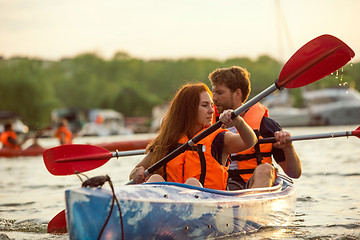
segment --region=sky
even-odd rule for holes
[[[110,58],[118,51],[127,52],[130,56],[145,59],[158,59],[162,58],[173,59],[192,57],[201,58],[225,59],[235,57],[248,57],[254,59],[262,55],[267,55],[284,62],[298,49],[307,42],[322,34],[330,34],[339,38],[351,47],[356,54],[352,62],[360,62],[360,0],[216,0],[104,0],[0,0],[0,56],[7,58],[15,56],[35,57],[50,60],[56,60],[84,53],[94,53],[106,59]]]

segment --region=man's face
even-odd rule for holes
[[[212,86],[213,98],[214,104],[216,107],[218,112],[221,113],[225,110],[230,109],[234,109],[234,98],[235,92],[233,92],[227,87],[223,84],[219,84],[215,86]]]

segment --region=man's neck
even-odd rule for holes
[[[235,105],[234,106],[233,110],[235,110],[242,106],[244,104],[242,103]],[[245,115],[245,112],[244,112],[239,115],[242,117]]]

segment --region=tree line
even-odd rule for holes
[[[71,107],[84,109],[95,108],[109,108],[119,111],[127,117],[137,117],[142,116],[151,117],[151,112],[153,107],[170,100],[181,85],[190,82],[204,82],[210,87],[208,76],[210,72],[220,67],[241,66],[247,69],[251,74],[252,91],[250,97],[255,95],[269,86],[278,78],[283,64],[269,56],[261,56],[254,60],[245,57],[222,60],[202,58],[162,59],[146,60],[132,57],[125,52],[118,52],[110,59],[105,59],[94,53],[84,53],[71,58],[62,59],[58,61],[50,61],[42,59],[23,57],[15,57],[0,60],[0,110],[6,110],[19,113],[25,123],[33,130],[44,128],[50,124],[50,113],[54,108]],[[328,87],[335,87],[349,85],[359,90],[360,84],[360,63],[349,63],[335,73],[306,87],[310,89],[316,89]],[[298,108],[302,105],[300,90],[294,89],[289,92]]]

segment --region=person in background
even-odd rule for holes
[[[301,162],[290,140],[290,133],[283,130],[279,124],[269,117],[267,108],[258,102],[241,115],[245,121],[249,124],[259,138],[275,137],[277,143],[257,144],[252,148],[232,155],[229,173],[229,189],[234,190],[248,188],[268,187],[273,185],[277,174],[272,163],[272,156],[288,176],[294,178],[299,178],[301,175]],[[226,68],[219,68],[210,73],[209,77],[212,87],[214,103],[219,114],[228,109],[236,109],[242,105],[247,99],[251,91],[250,74],[246,69],[236,66]],[[229,131],[236,132],[237,130],[229,127]]]
[[[201,83],[184,85],[177,93],[171,103],[170,107],[162,121],[158,136],[147,146],[147,155],[131,172],[129,178],[134,180],[136,183],[160,181],[166,181],[183,183],[215,189],[226,190],[228,176],[227,169],[229,154],[238,152],[252,147],[256,142],[256,137],[253,131],[244,121],[240,116],[231,120],[231,114],[234,110],[224,110],[220,117],[224,127],[234,127],[238,133],[232,133],[225,129],[219,128],[200,141],[195,145],[173,159],[148,179],[145,179],[144,172],[147,168],[154,164],[211,125],[213,115],[214,111],[211,91],[205,84]]]
[[[58,127],[55,133],[56,138],[59,140],[60,145],[71,144],[72,144],[73,137],[72,133],[69,129],[68,126],[68,122],[66,118],[62,119],[58,125]]]
[[[14,130],[13,123],[9,122],[4,125],[4,132],[0,134],[0,139],[3,146],[3,148],[13,149],[18,150],[20,150],[22,145],[25,143],[28,138],[24,138],[22,141],[18,141],[18,137]]]
[[[45,150],[39,143],[38,139],[41,137],[43,130],[38,131],[40,132],[36,132],[32,134],[31,135],[33,139],[32,143],[25,149],[27,150],[41,149]]]

